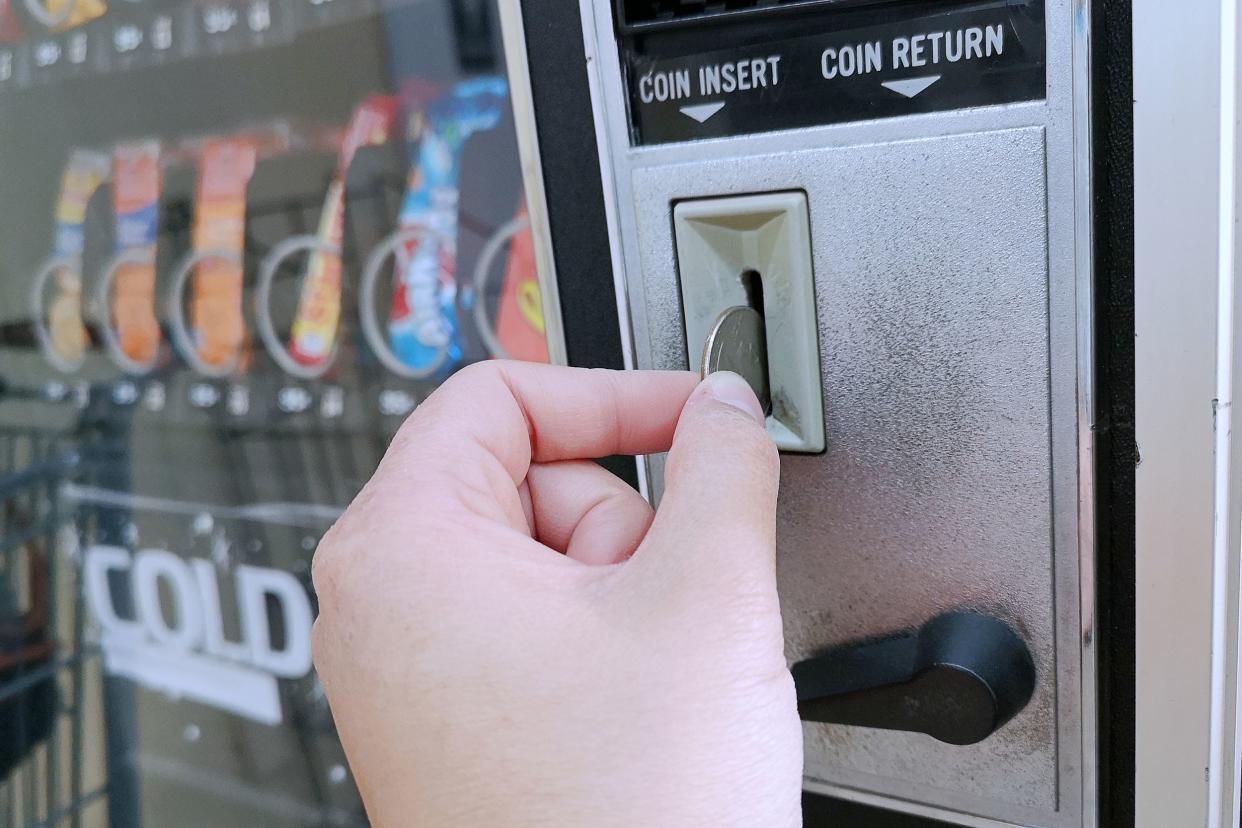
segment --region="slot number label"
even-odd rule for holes
[[[273,38],[279,30],[281,6],[274,0],[247,0],[241,2],[222,0],[212,0],[197,7],[194,16],[196,33],[200,42],[208,49],[214,52],[264,43]]]
[[[181,22],[169,14],[162,13],[140,23],[133,21],[118,23],[109,31],[108,48],[114,62],[118,67],[127,68],[148,63],[158,62],[173,54],[182,26]]]
[[[92,68],[95,47],[89,31],[85,29],[77,29],[65,33],[35,38],[29,43],[27,64],[33,80],[37,82],[53,81],[82,74]],[[15,53],[9,49],[3,51],[9,55],[6,67],[4,57],[0,54],[0,84],[15,76]]]
[[[10,48],[2,48],[0,51],[0,89],[6,88],[16,85],[18,60],[16,49]]]

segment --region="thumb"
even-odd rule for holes
[[[717,582],[718,576],[739,587],[751,588],[774,583],[776,503],[779,479],[779,461],[775,446],[764,430],[762,410],[751,388],[739,375],[729,372],[716,372],[703,381],[690,396],[681,413],[664,469],[665,490],[647,539],[660,551],[655,555],[694,582]]]

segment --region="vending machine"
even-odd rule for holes
[[[1240,4],[1101,0],[0,0],[0,826],[359,826],[368,823],[309,655],[316,600],[308,572],[316,543],[368,478],[401,421],[462,365],[499,357],[592,367],[696,370],[723,311],[746,307],[771,405],[766,428],[782,454],[777,568],[787,651],[804,726],[806,826],[1071,828],[1237,826],[1242,787],[1242,490],[1232,409],[1242,358],[1238,273]],[[664,461],[652,456],[600,460],[658,506]]]

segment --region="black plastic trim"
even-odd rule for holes
[[[1134,347],[1133,57],[1131,0],[1093,0],[1093,59],[1094,241],[1095,245],[1097,420],[1096,439],[1097,571],[1098,733],[1099,825],[1121,827],[1134,825],[1135,721],[1135,471],[1139,458],[1135,436]]]
[[[621,369],[624,363],[599,160],[588,81],[582,27],[577,4],[556,0],[522,0],[528,62],[537,123],[555,266],[569,363],[575,366]],[[637,486],[636,468],[632,458],[607,458],[601,463],[630,484]]]
[[[666,18],[653,18],[636,20],[624,10],[627,0],[614,0],[615,19],[618,35],[632,35],[737,22],[751,22],[757,19],[779,18],[785,15],[811,11],[858,7],[873,7],[905,2],[908,0],[779,0],[774,3],[739,9],[706,11]],[[933,0],[929,3],[925,0],[924,7],[947,0]]]

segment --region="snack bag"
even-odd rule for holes
[[[336,340],[341,311],[342,268],[340,255],[316,250],[309,258],[291,333],[290,354],[298,362],[305,365],[319,365],[329,358]],[[316,237],[339,251],[343,242],[345,210],[345,185],[350,164],[359,147],[382,144],[389,139],[397,109],[397,100],[390,96],[374,95],[362,102],[353,113],[338,153],[337,164],[325,198]]]
[[[11,43],[20,40],[23,35],[21,24],[12,7],[12,0],[0,0],[0,43]]]
[[[107,10],[107,5],[101,0],[46,0],[43,4],[44,14],[36,14],[35,17],[49,21],[57,21],[48,27],[54,32],[63,32],[85,24],[102,16]],[[35,0],[36,4],[41,0]]]
[[[158,142],[149,141],[120,146],[113,155],[113,191],[116,228],[116,252],[135,255],[121,265],[115,274],[111,300],[111,313],[121,350],[130,360],[144,364],[151,362],[157,354],[161,336],[155,310],[156,292],[155,258],[158,229],[158,205],[161,183],[160,150]]]
[[[82,317],[82,257],[85,246],[85,220],[89,200],[109,174],[109,160],[106,155],[85,150],[74,150],[62,174],[61,188],[55,212],[56,228],[52,259],[59,263],[52,275],[54,295],[47,312],[47,325],[53,358],[68,365],[75,365],[83,359],[88,343],[88,335]]]
[[[541,296],[539,287],[532,234],[529,222],[525,222],[520,230],[511,238],[495,326],[496,337],[507,355],[515,359],[539,362],[548,362],[548,352]],[[520,220],[528,217],[524,198],[515,217]],[[476,296],[474,301],[485,302],[487,297]]]
[[[418,155],[398,219],[402,228],[420,228],[428,234],[407,244],[398,259],[399,264],[388,328],[393,351],[403,363],[414,369],[447,373],[462,359],[456,321],[456,253],[459,193],[458,186],[461,152],[467,140],[478,132],[496,127],[508,103],[506,81],[496,77],[482,77],[458,84],[426,107]]]
[[[237,364],[241,360],[245,345],[245,331],[242,307],[243,296],[246,190],[257,163],[257,147],[253,140],[241,138],[224,138],[205,141],[200,162],[191,245],[196,254],[212,254],[198,263],[195,273],[190,312],[190,322],[199,358],[210,367],[221,367]]]

